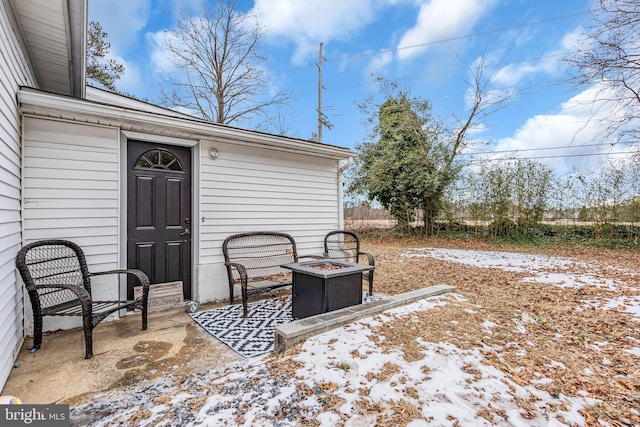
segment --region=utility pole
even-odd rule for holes
[[[323,124],[322,101],[322,75],[323,53],[323,43],[320,43],[319,47],[318,74],[318,105],[317,109],[318,115],[318,142],[322,144],[322,132]]]
[[[323,112],[322,97],[322,93],[324,89],[323,85],[323,81],[322,72],[324,59],[323,56],[323,43],[320,43],[319,48],[318,73],[318,104],[317,108],[318,118],[318,125],[317,142],[322,143],[322,139],[323,127],[331,129],[333,126]]]

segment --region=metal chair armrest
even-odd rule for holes
[[[235,263],[226,263],[227,268],[228,266],[229,276],[230,274],[229,280],[233,280],[232,279],[231,269],[235,269],[237,270],[240,277],[240,280],[244,287],[245,286],[246,286],[248,279],[247,271],[245,266],[243,264]]]
[[[227,267],[229,284],[230,288],[230,303],[233,304],[233,297],[232,293],[233,285],[233,276],[232,271],[235,267],[240,277],[240,281],[242,297],[243,309],[243,318],[246,318],[248,315],[247,303],[248,297],[248,277],[246,267],[242,264],[230,262],[225,262],[225,266]]]
[[[375,259],[373,255],[367,252],[360,252],[360,255],[363,255],[367,257],[368,264],[371,266],[375,266]]]
[[[108,275],[115,274],[127,274],[135,276],[140,284],[144,287],[149,287],[149,280],[147,275],[143,271],[136,269],[119,269],[117,270],[111,270],[107,271],[95,272],[90,273],[90,276]]]

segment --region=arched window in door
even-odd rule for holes
[[[179,159],[174,154],[167,150],[163,149],[154,148],[143,153],[139,156],[134,165],[134,169],[153,169],[184,173],[183,167]]]

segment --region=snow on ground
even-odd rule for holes
[[[552,380],[543,377],[524,385],[515,383],[507,375],[484,360],[484,355],[500,349],[487,348],[462,349],[445,342],[421,342],[422,357],[408,362],[400,349],[387,351],[372,338],[372,329],[383,323],[400,318],[410,326],[416,314],[442,305],[465,301],[464,296],[455,293],[420,301],[307,339],[299,353],[287,358],[293,367],[290,374],[274,377],[267,358],[248,359],[244,364],[231,366],[225,372],[204,372],[180,383],[170,378],[148,385],[137,385],[125,391],[110,392],[83,406],[72,408],[72,414],[81,426],[84,413],[97,412],[90,425],[98,426],[127,424],[134,420],[136,425],[184,425],[207,426],[230,425],[300,425],[302,420],[315,420],[322,426],[332,426],[341,423],[346,426],[367,426],[375,423],[376,411],[362,411],[363,404],[382,412],[403,412],[414,415],[410,426],[444,425],[479,426],[584,425],[585,421],[578,410],[597,402],[583,394],[576,397],[549,394],[535,386]],[[445,249],[413,249],[406,252],[405,257],[427,256],[474,266],[531,273],[527,280],[561,286],[596,286],[613,289],[623,285],[609,279],[595,277],[587,264],[563,258],[524,254]],[[640,317],[640,302],[638,298],[624,297],[618,301],[610,300],[601,309],[615,309],[622,303],[630,313]],[[524,315],[517,325],[524,332],[531,319]],[[489,335],[497,325],[486,321],[481,327]],[[532,404],[532,412],[523,411],[522,401]],[[640,347],[629,353],[640,355]]]
[[[596,270],[595,266],[588,263],[567,258],[523,253],[453,249],[431,248],[413,248],[403,254],[404,257],[429,257],[445,261],[454,262],[480,268],[497,268],[507,271],[531,274],[521,281],[523,282],[551,284],[563,288],[596,287],[617,292],[626,287],[625,283],[602,277]],[[633,315],[636,320],[640,321],[640,296],[624,296],[607,300],[602,303],[585,301],[585,306],[598,306],[604,309],[615,309],[623,306],[625,311]]]
[[[502,372],[494,367],[483,363],[483,356],[479,349],[463,350],[451,344],[420,342],[424,348],[424,357],[420,360],[409,362],[405,361],[400,351],[384,354],[369,338],[370,328],[394,317],[402,317],[411,322],[411,312],[426,310],[462,296],[454,294],[423,301],[391,311],[375,320],[368,319],[354,323],[348,327],[326,333],[308,340],[296,359],[306,364],[296,373],[309,384],[330,381],[339,385],[337,396],[346,400],[340,411],[349,419],[347,425],[372,425],[374,420],[354,413],[353,404],[360,396],[361,391],[366,390],[371,403],[387,403],[410,399],[410,404],[417,408],[426,421],[417,419],[412,426],[433,425],[450,425],[455,418],[462,425],[490,426],[495,425],[525,426],[538,425],[562,425],[552,414],[551,406],[564,407],[555,415],[562,415],[566,422],[579,424],[584,421],[578,410],[595,401],[581,398],[572,399],[562,396],[554,398],[532,386],[523,387],[513,382]],[[514,403],[517,398],[532,401],[542,416],[531,418],[522,418],[522,409]],[[399,368],[388,380],[381,382],[375,376],[384,370],[385,364]],[[493,423],[479,416],[479,412],[488,407],[494,407]],[[355,351],[368,354],[366,359],[352,360],[350,354]],[[335,414],[326,426],[334,425],[338,418]],[[344,362],[353,368],[346,370],[340,368]],[[502,419],[496,418],[495,413],[504,413]]]
[[[588,272],[575,274],[575,270],[588,270],[590,266],[586,263],[566,258],[521,253],[454,249],[428,248],[409,249],[403,256],[408,257],[429,257],[446,261],[455,262],[481,268],[497,268],[507,271],[526,273],[530,273],[531,277],[524,279],[525,282],[537,282],[551,284],[561,287],[571,287],[594,286],[616,290],[618,290],[613,280],[596,277]]]

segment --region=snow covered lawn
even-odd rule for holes
[[[376,254],[376,290],[385,293],[398,293],[442,282],[457,287],[458,292],[418,302],[311,338],[285,354],[229,366],[224,372],[203,371],[183,378],[168,376],[161,380],[94,396],[91,402],[72,408],[72,418],[93,425],[217,425],[402,426],[481,426],[640,425],[640,270],[628,266],[555,256],[460,249],[366,247]]]

